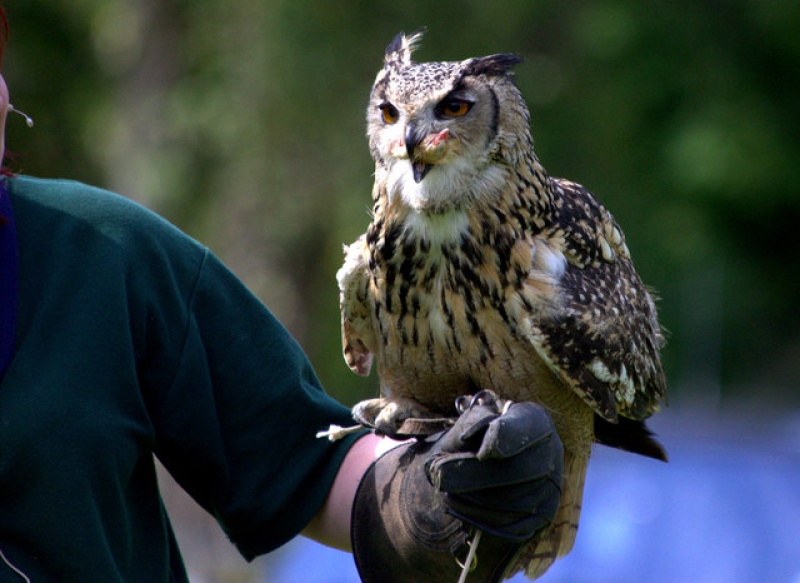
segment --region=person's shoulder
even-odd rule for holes
[[[73,179],[45,178],[22,174],[11,174],[4,177],[13,193],[34,198],[42,198],[50,196],[73,195],[109,194],[111,192]]]
[[[6,178],[12,199],[29,201],[46,208],[88,221],[123,219],[129,215],[139,218],[153,214],[132,200],[107,190],[74,180],[62,179],[41,178],[23,175],[16,175]]]
[[[35,207],[36,221],[43,220],[48,213],[63,226],[65,221],[91,229],[115,239],[125,239],[142,237],[172,240],[185,240],[192,243],[196,243],[165,219],[136,202],[119,194],[74,180],[31,177],[22,174],[6,178],[15,207],[25,205]]]

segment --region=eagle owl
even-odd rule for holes
[[[663,341],[653,300],[634,269],[622,231],[611,215],[585,188],[573,182],[549,176],[534,154],[529,112],[510,71],[520,58],[505,53],[457,62],[415,63],[410,56],[420,35],[400,34],[387,47],[384,62],[372,89],[367,114],[369,146],[375,165],[372,219],[365,234],[345,249],[345,262],[337,275],[340,291],[344,358],[358,374],[368,375],[374,359],[380,380],[381,397],[355,405],[355,417],[390,431],[407,417],[452,414],[455,397],[488,388],[505,399],[538,402],[550,412],[565,448],[562,500],[554,526],[530,543],[508,575],[523,569],[534,579],[572,548],[577,530],[586,470],[593,441],[665,460],[667,455],[642,422],[658,409],[665,396],[665,380],[658,353]]]

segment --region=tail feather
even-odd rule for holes
[[[664,462],[668,461],[667,453],[662,445],[656,440],[654,435],[646,426],[644,422],[621,417],[617,423],[610,423],[595,414],[594,423],[595,438],[597,443],[653,458]]]

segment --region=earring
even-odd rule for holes
[[[22,116],[25,120],[26,125],[30,128],[34,127],[34,122],[32,118],[23,112],[17,109],[10,103],[9,103],[7,108],[9,112],[16,113]]]

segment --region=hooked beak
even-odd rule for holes
[[[416,183],[420,183],[431,169],[432,165],[423,162],[419,160],[415,160],[415,151],[420,142],[425,138],[425,135],[417,131],[416,126],[412,123],[406,128],[405,143],[408,156],[412,166],[412,172],[413,178]]]

